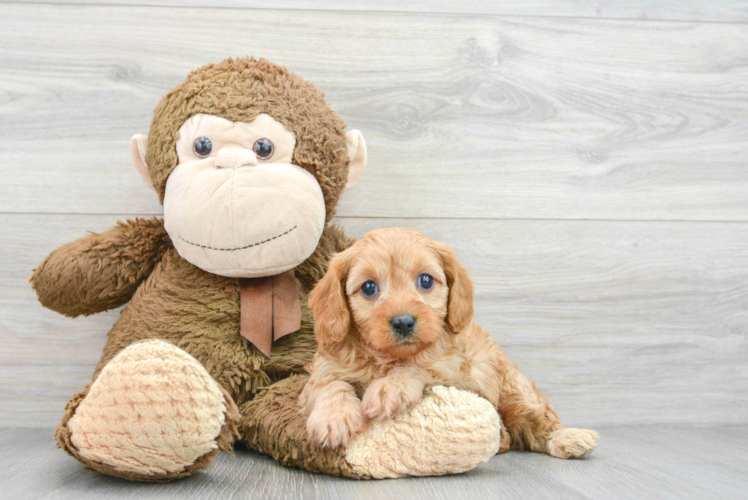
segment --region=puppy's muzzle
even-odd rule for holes
[[[397,315],[392,318],[390,322],[391,327],[394,333],[400,337],[404,338],[409,336],[413,333],[416,323],[416,319],[411,315]]]

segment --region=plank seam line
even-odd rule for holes
[[[600,218],[552,218],[530,217],[461,217],[393,216],[352,215],[335,215],[334,219],[345,220],[365,219],[384,220],[412,220],[435,221],[443,220],[448,221],[510,221],[567,222],[604,222],[641,223],[713,223],[736,224],[747,224],[748,220],[694,219],[622,219]],[[51,212],[6,212],[0,211],[0,216],[29,216],[33,215],[54,216],[88,216],[92,217],[101,216],[109,216],[125,218],[138,217],[142,218],[149,217],[163,217],[163,213],[109,213]]]

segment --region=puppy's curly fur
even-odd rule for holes
[[[401,228],[374,230],[333,259],[327,273],[310,295],[319,349],[312,363],[311,376],[300,397],[300,403],[308,415],[307,428],[310,437],[330,447],[343,445],[365,428],[368,421],[392,418],[410,409],[419,401],[426,386],[448,385],[475,392],[490,401],[500,414],[504,425],[500,453],[510,448],[538,451],[561,458],[581,457],[597,445],[598,434],[594,431],[566,428],[546,398],[509,363],[497,344],[473,319],[473,285],[467,272],[450,248],[432,241],[419,232]],[[396,331],[392,319],[398,316],[411,317],[416,322],[412,331]],[[375,282],[376,293],[365,296],[361,287],[368,282]],[[425,274],[432,278],[426,288],[418,278]]]

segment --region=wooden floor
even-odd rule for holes
[[[680,427],[601,428],[601,443],[594,453],[586,459],[567,461],[529,452],[511,452],[497,456],[471,472],[457,476],[370,481],[345,480],[281,467],[270,458],[240,449],[235,456],[221,454],[212,468],[195,477],[169,484],[132,483],[84,471],[79,463],[54,447],[50,428],[22,429],[0,429],[0,498],[18,500],[181,499],[227,500],[242,499],[400,500],[563,499],[653,498],[664,499],[748,499],[748,427],[694,428]]]

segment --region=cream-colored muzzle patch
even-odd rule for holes
[[[251,122],[233,122],[213,115],[197,114],[186,121],[180,128],[176,146],[179,163],[167,180],[164,203],[164,219],[165,227],[178,253],[190,263],[208,272],[229,277],[263,277],[282,273],[299,265],[314,252],[324,229],[326,210],[322,190],[313,175],[291,162],[296,142],[294,134],[267,114],[261,114]]]
[[[274,163],[247,165],[236,168],[217,168],[213,157],[204,160],[184,163],[177,166],[167,181],[164,208],[165,227],[180,255],[195,266],[212,273],[230,277],[260,277],[278,274],[298,266],[313,253],[323,232],[326,212],[322,191],[317,181],[309,172],[295,165]]]

